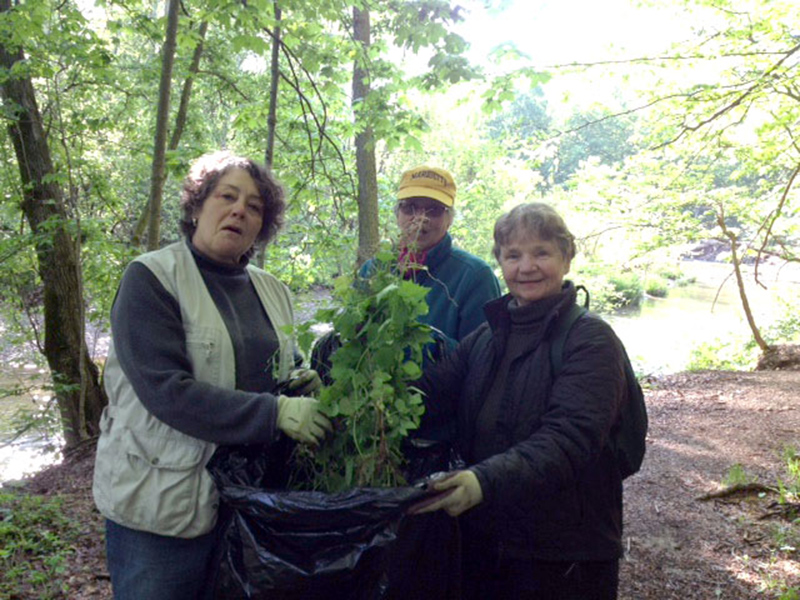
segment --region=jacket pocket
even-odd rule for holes
[[[182,533],[209,526],[201,522],[209,518],[213,526],[214,514],[207,493],[201,494],[202,480],[204,473],[204,447],[185,439],[176,439],[139,432],[125,428],[120,431],[117,466],[113,469],[111,491],[116,512],[129,522],[139,524],[145,529],[164,535],[170,535],[182,537]]]
[[[220,378],[222,357],[221,352],[222,332],[214,328],[206,327],[192,327],[186,331],[186,343],[187,353],[192,364],[195,377],[199,380],[216,385],[220,385]]]

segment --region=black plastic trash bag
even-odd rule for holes
[[[421,599],[454,600],[461,598],[461,535],[458,521],[443,511],[417,515],[401,520],[397,532],[397,539],[388,549],[388,582],[384,597],[388,600],[410,600]],[[408,480],[420,482],[436,474],[465,468],[463,461],[448,442],[418,439],[410,439],[404,444],[403,453],[407,461],[405,474]]]
[[[268,475],[258,457],[240,449],[220,449],[208,467],[218,487],[228,520],[222,542],[222,559],[216,592],[218,599],[261,598],[272,600],[333,600],[337,599],[376,600],[386,597],[388,548],[395,539],[398,527],[409,507],[429,495],[422,486],[383,489],[361,488],[338,494],[290,491],[271,491],[258,487]]]

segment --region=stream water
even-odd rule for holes
[[[716,263],[691,261],[682,263],[681,269],[685,276],[694,278],[694,282],[687,286],[670,288],[667,298],[646,298],[638,309],[604,316],[613,326],[625,346],[638,373],[661,375],[686,370],[693,350],[702,343],[710,343],[723,339],[749,339],[751,335],[742,307],[738,289],[730,266]],[[762,327],[772,323],[782,311],[781,300],[800,298],[800,269],[779,271],[762,267],[759,278],[766,288],[756,285],[750,273],[746,279],[745,289],[757,324]]]
[[[695,279],[694,283],[684,287],[670,288],[667,298],[646,298],[639,309],[605,316],[624,343],[638,373],[665,374],[684,370],[689,362],[692,351],[698,344],[736,335],[747,340],[749,331],[741,306],[735,280],[730,276],[731,268],[722,264],[692,261],[680,265],[684,274]],[[50,396],[42,387],[46,374],[32,365],[19,362],[0,365],[0,391],[15,384],[30,388],[27,393],[14,396],[0,396],[0,482],[17,479],[57,460],[60,439],[35,435],[24,436],[8,446],[2,443],[13,429],[12,417],[21,407],[34,408],[48,401]],[[800,269],[779,271],[764,269],[762,281],[769,287],[764,290],[752,282],[752,277],[748,277],[747,293],[758,324],[763,326],[772,320],[778,307],[778,298],[793,299],[800,297]]]
[[[53,398],[46,388],[47,378],[47,371],[31,363],[11,361],[0,365],[0,484],[10,480],[16,480],[28,473],[35,472],[41,468],[58,460],[59,450],[64,443],[60,435],[47,432],[35,427],[30,427],[22,434],[15,433],[26,426],[20,418],[22,413],[39,414]]]

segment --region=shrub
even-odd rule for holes
[[[669,281],[675,282],[682,278],[682,273],[679,267],[676,265],[674,266],[663,266],[658,269],[658,276]]]
[[[573,278],[576,284],[584,285],[589,291],[591,295],[591,310],[601,313],[608,313],[627,306],[636,306],[640,305],[643,289],[639,276],[630,271],[620,274],[618,265],[606,265],[598,263],[593,263],[588,265],[583,265],[575,271]]]
[[[640,277],[632,271],[627,272],[611,273],[609,279],[619,300],[616,307],[636,306],[640,305],[643,292],[643,286]]]
[[[753,368],[758,358],[758,348],[752,340],[747,341],[737,338],[718,339],[700,344],[692,349],[687,367],[688,371],[707,370],[749,370]]]
[[[647,280],[645,287],[645,292],[652,297],[661,298],[666,298],[668,294],[668,286],[667,282],[659,277],[652,277]]]

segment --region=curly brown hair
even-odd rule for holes
[[[267,169],[250,159],[235,155],[227,151],[218,151],[206,154],[196,159],[183,183],[180,199],[180,205],[183,211],[180,227],[187,239],[191,239],[196,229],[195,216],[223,176],[232,168],[239,168],[244,170],[252,177],[264,205],[262,226],[256,238],[256,245],[265,245],[272,240],[283,225],[286,204],[284,188]],[[246,254],[252,256],[254,248]]]

